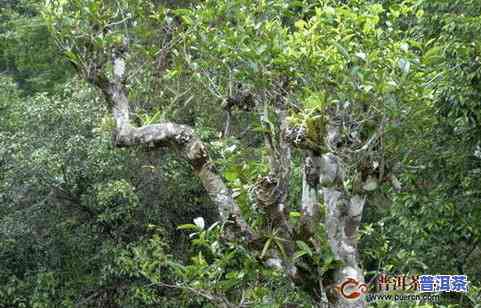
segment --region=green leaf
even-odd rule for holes
[[[295,24],[294,24],[297,29],[302,30],[305,28],[306,24],[306,22],[305,21],[301,19],[301,20],[296,21]]]
[[[307,254],[307,252],[303,251],[297,251],[294,255],[294,260],[296,260],[303,256]]]
[[[66,52],[65,50],[65,55],[68,59],[76,64],[78,64],[78,58],[77,54],[76,54],[72,51],[71,50],[67,50]]]
[[[233,169],[230,169],[226,171],[225,170],[224,175],[225,179],[229,181],[229,182],[233,182],[237,179],[239,178],[239,174],[237,170]]]
[[[144,123],[142,124],[146,125],[149,125],[160,121],[161,115],[161,114],[160,110],[155,113],[155,114],[150,117],[149,116],[145,116]]]
[[[199,228],[194,224],[182,224],[184,225],[180,225],[176,228],[179,230],[195,230]]]
[[[275,243],[279,249],[283,257],[287,257],[287,255],[285,251],[284,247],[281,242],[282,241],[275,240]]]
[[[437,63],[440,60],[442,60],[442,47],[440,46],[434,46],[425,53],[423,58],[423,62],[428,65]]]
[[[299,240],[297,241],[296,242],[297,246],[303,251],[306,252],[311,258],[313,255],[313,253],[311,249],[305,242]]]
[[[272,240],[272,238],[269,238],[266,242],[261,253],[261,258],[265,258],[264,257],[271,244]]]
[[[292,211],[290,212],[289,213],[289,217],[293,218],[297,218],[301,217],[301,213],[300,212]]]
[[[173,10],[173,12],[175,15],[181,16],[190,15],[191,11],[188,9],[177,9]]]
[[[341,54],[348,60],[351,60],[351,57],[349,53],[346,48],[345,48],[340,44],[337,42],[333,42],[334,46],[336,46],[336,47]]]

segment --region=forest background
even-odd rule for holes
[[[429,274],[468,275],[469,291],[444,293],[438,307],[478,307],[481,302],[481,206],[481,36],[481,3],[476,0],[379,0],[219,1],[61,0],[55,1],[1,0],[0,15],[0,307],[297,307],[366,307],[365,299],[348,302],[334,288],[349,275],[369,283],[381,273],[410,275]],[[379,307],[432,307],[428,304],[384,302],[369,305]]]

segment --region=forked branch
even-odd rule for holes
[[[254,233],[242,217],[240,209],[234,200],[229,189],[225,185],[222,179],[215,171],[210,161],[206,146],[195,133],[191,127],[170,122],[135,127],[130,124],[130,116],[128,94],[125,85],[125,68],[124,49],[113,52],[112,71],[112,76],[111,80],[98,71],[85,72],[88,80],[102,91],[109,105],[116,125],[113,132],[113,144],[117,147],[128,147],[138,145],[145,145],[153,148],[166,147],[177,150],[181,156],[189,161],[195,174],[199,177],[204,187],[217,208],[220,217],[223,222],[232,221],[236,227],[240,229],[243,235],[251,239],[255,238]]]

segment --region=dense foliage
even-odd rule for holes
[[[481,302],[481,226],[480,187],[481,163],[481,3],[475,0],[432,1],[388,0],[219,1],[61,0],[4,0],[0,5],[0,271],[0,307],[318,307],[323,301],[335,302],[330,286],[345,263],[331,244],[335,238],[329,223],[332,213],[328,198],[317,200],[318,190],[330,187],[317,177],[314,199],[319,220],[306,224],[307,158],[334,153],[342,163],[342,176],[335,183],[347,196],[362,196],[366,202],[355,241],[359,240],[359,265],[367,282],[382,272],[396,274],[465,274],[470,282],[468,293],[446,293],[435,307],[478,307]],[[108,91],[111,84],[126,89],[133,128],[172,122],[188,125],[208,149],[208,170],[220,175],[255,238],[248,240],[225,221],[207,184],[193,159],[173,142],[150,142],[131,147],[118,147],[115,96]],[[264,204],[273,193],[280,196],[284,220]],[[422,302],[378,302],[373,307],[432,307]],[[279,182],[279,189],[264,193],[266,178]],[[119,73],[115,57],[123,58],[126,64]],[[288,272],[295,267],[302,275],[302,282]],[[333,142],[330,131],[334,122],[339,128]],[[125,80],[115,83],[125,72]]]

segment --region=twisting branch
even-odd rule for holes
[[[265,210],[272,224],[281,230],[281,234],[286,238],[292,237],[292,227],[289,225],[287,217],[287,200],[289,189],[289,182],[291,171],[291,147],[286,138],[288,111],[285,102],[285,96],[280,95],[276,95],[273,103],[277,119],[276,126],[269,118],[267,101],[264,97],[264,108],[262,118],[262,123],[264,127],[264,137],[268,155],[268,159],[270,170],[270,174],[261,178],[257,181],[256,188],[257,204]]]
[[[113,115],[115,126],[112,135],[113,144],[117,147],[129,147],[139,145],[148,146],[152,148],[167,147],[176,151],[191,164],[194,174],[198,176],[216,207],[222,221],[231,223],[227,230],[238,238],[241,234],[250,244],[254,245],[259,242],[259,237],[250,227],[243,218],[239,207],[234,200],[230,191],[214,169],[209,157],[206,146],[189,126],[167,122],[137,127],[130,125],[130,115],[128,93],[126,86],[127,77],[125,61],[127,53],[127,41],[122,46],[118,46],[112,54],[112,78],[108,77],[102,73],[103,67],[89,66],[83,73],[87,80],[101,90]],[[293,282],[302,287],[305,282],[304,273],[299,270],[294,263],[295,246],[292,228],[288,222],[287,207],[288,188],[291,171],[291,147],[286,136],[288,110],[284,95],[276,95],[274,105],[277,115],[278,127],[268,127],[273,134],[270,145],[272,150],[270,159],[272,182],[262,177],[260,182],[269,184],[263,192],[257,191],[257,201],[260,206],[265,205],[266,212],[275,228],[279,230],[279,237],[284,239],[283,256],[280,266]]]
[[[217,207],[220,218],[223,222],[232,221],[249,240],[256,237],[241,215],[240,209],[233,199],[230,191],[225,185],[222,179],[215,171],[209,159],[207,149],[205,145],[189,126],[168,122],[137,127],[133,127],[130,123],[129,101],[126,87],[125,56],[127,51],[126,44],[120,48],[113,51],[112,58],[112,79],[110,80],[103,74],[96,71],[87,72],[88,80],[102,91],[112,112],[116,124],[113,134],[113,144],[117,147],[128,147],[138,145],[146,145],[154,148],[163,147],[168,147],[179,151],[183,158],[187,159],[193,168],[194,173],[198,176],[211,199]]]

